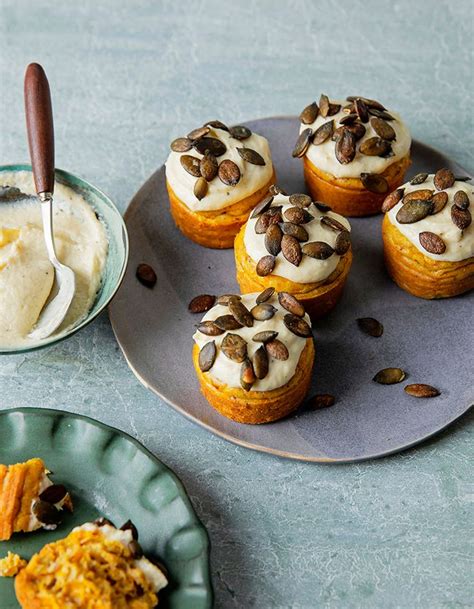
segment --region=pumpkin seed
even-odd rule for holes
[[[304,124],[312,124],[316,119],[319,113],[319,109],[318,105],[315,101],[310,104],[304,108],[300,115],[300,121]]]
[[[241,125],[236,125],[238,126],[231,127],[229,131],[231,135],[233,138],[241,141],[246,139],[249,138],[252,134],[251,130],[249,129],[245,126]]]
[[[335,397],[330,394],[316,394],[305,401],[302,408],[305,410],[310,410],[312,411],[327,408],[333,406],[335,403]]]
[[[354,158],[356,151],[356,140],[354,135],[348,128],[344,128],[340,136],[336,141],[335,152],[336,157],[340,164],[347,164],[351,162]]]
[[[211,153],[207,152],[200,161],[200,173],[203,178],[208,181],[213,180],[216,176],[218,172],[218,162],[216,157]]]
[[[287,208],[283,213],[286,220],[295,224],[302,224],[305,220],[305,211],[303,208],[295,206],[296,207]]]
[[[195,129],[188,133],[187,136],[188,139],[193,141],[201,138],[208,134],[210,130],[209,126],[204,126]]]
[[[287,292],[279,292],[278,297],[279,302],[282,307],[290,313],[299,317],[304,317],[305,311],[303,304],[293,295]]]
[[[312,337],[312,332],[310,327],[307,322],[303,319],[293,314],[289,313],[284,316],[284,323],[288,330],[294,334],[300,337],[307,338]]]
[[[93,521],[94,524],[99,527],[102,527],[106,525],[116,528],[113,522],[110,520],[104,517],[99,517]]]
[[[287,196],[287,193],[280,187],[275,184],[272,184],[269,188],[269,194],[276,196],[276,195],[281,194],[285,196]]]
[[[390,143],[385,140],[378,137],[373,137],[366,140],[360,145],[359,150],[361,153],[367,156],[383,156],[387,154],[391,149]]]
[[[239,363],[243,362],[247,356],[247,344],[245,340],[240,336],[232,333],[228,333],[224,338],[221,345],[221,348],[224,354],[228,358]]]
[[[455,177],[452,171],[446,168],[441,168],[443,169],[438,170],[434,176],[433,182],[437,190],[444,190],[453,186],[455,182]]]
[[[308,256],[315,259],[324,260],[328,258],[334,254],[334,249],[328,244],[324,242],[320,241],[317,241],[304,244],[302,248],[303,253]]]
[[[360,176],[361,181],[365,189],[378,194],[385,194],[389,190],[389,186],[387,180],[382,176],[377,174],[373,174],[362,172]]]
[[[67,489],[61,484],[53,484],[45,489],[39,496],[39,499],[48,503],[53,504],[59,503],[67,494]]]
[[[364,99],[358,98],[354,101],[354,106],[357,114],[362,123],[367,123],[369,119],[369,112],[367,106],[363,100]]]
[[[384,200],[382,204],[381,210],[383,213],[387,213],[389,211],[399,203],[403,196],[404,192],[404,188],[399,188],[388,195]]]
[[[265,321],[271,319],[274,315],[277,310],[274,306],[268,303],[262,303],[258,304],[254,307],[250,311],[255,320],[260,321]]]
[[[215,361],[217,355],[217,351],[216,346],[214,341],[210,341],[203,346],[199,353],[198,361],[199,367],[202,372],[206,372],[211,369]]]
[[[270,299],[273,295],[275,291],[275,287],[268,287],[262,292],[258,295],[256,299],[256,303],[259,304],[263,303]]]
[[[377,134],[379,136],[385,140],[392,141],[396,140],[396,133],[392,126],[388,124],[385,120],[375,117],[370,120],[370,123]]]
[[[224,143],[217,138],[209,137],[204,136],[197,140],[193,141],[193,148],[203,155],[208,151],[217,157],[221,156],[225,153],[227,149]]]
[[[208,122],[203,126],[208,126],[215,129],[220,129],[225,131],[229,131],[229,128],[222,122],[218,120],[213,120]]]
[[[143,557],[144,554],[141,546],[136,540],[132,540],[129,545],[129,548],[132,554],[133,558],[137,560]]]
[[[395,120],[395,118],[387,112],[385,111],[380,110],[376,108],[369,108],[368,110],[370,114],[374,116],[382,119],[386,121],[391,121]]]
[[[132,539],[136,541],[138,540],[138,531],[133,523],[129,518],[120,528],[120,530],[125,531],[130,530],[132,535]]]
[[[188,306],[188,310],[192,313],[202,313],[207,311],[213,307],[216,299],[215,295],[203,294],[195,297],[191,300]]]
[[[417,185],[421,184],[425,182],[428,176],[428,173],[418,173],[411,179],[410,184],[413,185]]]
[[[227,331],[239,329],[243,327],[243,324],[239,323],[235,317],[231,314],[228,314],[217,317],[214,321],[214,323],[220,330]]]
[[[241,175],[239,167],[232,161],[228,159],[221,162],[218,168],[218,176],[221,181],[225,184],[231,186],[235,186],[239,182]]]
[[[340,104],[330,103],[329,106],[328,113],[327,111],[327,116],[332,116],[336,114],[340,111],[341,107],[341,105]]]
[[[231,297],[228,303],[229,311],[240,324],[247,327],[252,327],[254,322],[252,315],[245,305],[242,303],[241,299]]]
[[[252,149],[248,148],[236,148],[238,153],[243,160],[251,164],[259,166],[263,166],[266,164],[264,159],[259,153]]]
[[[268,195],[270,196],[265,197],[254,209],[251,214],[250,217],[252,219],[265,212],[270,206],[274,199],[273,195]]]
[[[323,117],[327,117],[328,115],[329,110],[330,106],[330,102],[328,96],[321,94],[319,102],[319,108],[320,112]]]
[[[282,221],[282,216],[280,210],[282,208],[271,208],[260,216],[255,225],[254,229],[257,234],[261,234],[265,233],[269,226],[273,224],[277,224]]]
[[[341,231],[345,231],[347,230],[345,226],[341,223],[330,216],[323,216],[320,221],[322,225],[332,230],[337,232]]]
[[[55,506],[50,503],[40,500],[34,502],[32,509],[33,513],[39,522],[43,525],[56,525],[60,523],[61,517],[59,510]]]
[[[181,137],[172,141],[170,145],[171,150],[175,152],[180,153],[189,151],[192,147],[192,142],[189,138]]]
[[[467,229],[471,222],[471,214],[468,208],[464,210],[459,208],[455,203],[451,208],[451,218],[454,224],[461,230]]]
[[[438,213],[443,210],[446,205],[448,201],[448,196],[446,192],[440,191],[433,195],[431,199],[432,205],[433,203],[433,208],[430,215],[434,215]]]
[[[360,330],[366,334],[373,337],[378,337],[382,336],[384,329],[382,324],[374,318],[368,317],[366,318],[358,318],[357,323]]]
[[[268,355],[264,344],[257,349],[254,355],[253,362],[253,366],[256,378],[261,379],[265,378],[268,373],[269,366]]]
[[[200,159],[191,155],[182,155],[180,158],[180,162],[183,168],[191,175],[195,177],[201,177],[200,166]]]
[[[357,141],[358,141],[365,135],[366,131],[366,127],[361,123],[359,122],[354,123],[354,124],[346,126],[345,128],[349,130],[354,136],[356,140]]]
[[[349,113],[344,116],[339,120],[339,124],[344,126],[349,125],[353,123],[358,119],[358,115],[354,113]]]
[[[377,109],[383,111],[385,110],[385,107],[379,102],[375,100],[369,98],[358,96],[347,97],[346,99],[353,102],[357,99],[362,99],[362,100],[368,108],[372,108]]]
[[[425,384],[418,384],[410,384],[404,387],[404,391],[408,394],[414,397],[421,398],[429,398],[436,397],[440,395],[440,391],[436,388],[432,386]]]
[[[350,233],[347,231],[341,231],[337,236],[334,248],[335,253],[340,256],[344,255],[350,248],[351,244]]]
[[[195,196],[198,200],[202,200],[206,195],[208,190],[208,184],[205,178],[201,177],[196,180],[193,191]]]
[[[420,190],[415,190],[408,193],[404,196],[403,200],[403,204],[405,204],[411,200],[430,200],[433,195],[434,190],[424,189],[418,189]]]
[[[276,360],[285,361],[289,358],[289,353],[287,347],[281,341],[277,339],[273,339],[265,344],[265,347],[268,355]]]
[[[276,261],[274,256],[270,255],[266,255],[261,258],[258,262],[256,268],[257,275],[262,277],[271,274],[274,269]]]
[[[240,382],[242,387],[245,391],[249,391],[256,380],[256,376],[253,367],[252,362],[247,357],[243,362],[241,367],[240,378]]]
[[[157,279],[156,273],[151,266],[145,263],[142,263],[137,266],[136,275],[137,279],[145,286],[151,289],[155,286]]]
[[[224,294],[219,296],[218,296],[216,300],[216,304],[224,306],[228,306],[228,303],[231,297],[234,297],[240,299],[242,298],[238,295],[230,294]]]
[[[277,256],[281,249],[281,243],[283,235],[282,231],[278,224],[271,224],[266,231],[264,240],[265,246],[268,252],[273,256]]]
[[[273,340],[278,336],[278,332],[274,331],[263,331],[258,333],[251,339],[255,342],[259,342],[266,343]]]
[[[314,216],[311,214],[305,209],[302,211],[304,212],[304,216],[303,223],[305,224],[311,222],[313,219],[314,221]]]
[[[298,241],[303,242],[307,241],[309,237],[307,231],[303,226],[295,224],[291,222],[284,222],[279,225],[284,235],[288,235],[297,239]]]
[[[417,222],[423,219],[431,213],[434,204],[428,200],[410,200],[399,209],[396,215],[396,220],[401,224],[409,224]]]
[[[463,181],[461,182],[471,181],[473,177],[467,176],[456,175],[455,178],[456,181]]]
[[[314,203],[317,209],[323,213],[325,213],[333,210],[332,209],[329,205],[328,205],[322,202],[318,201],[317,201]]]
[[[284,233],[281,242],[281,249],[282,253],[286,260],[295,266],[298,267],[301,261],[302,257],[301,247],[298,240],[294,237]]]
[[[466,192],[462,190],[458,190],[454,195],[454,199],[453,200],[455,205],[462,210],[465,210],[469,208],[470,204],[469,198]]]
[[[320,145],[329,139],[332,135],[334,131],[334,120],[330,120],[322,124],[314,133],[312,140],[312,145]],[[295,156],[303,156],[302,154],[300,155],[292,155]]]
[[[306,208],[310,206],[312,202],[310,195],[297,193],[298,194],[294,194],[290,195],[289,199],[289,203],[294,206]]]
[[[380,384],[386,384],[386,385],[399,383],[405,379],[406,375],[404,371],[399,368],[394,368],[390,367],[381,370],[373,377],[373,381],[374,381]]]
[[[419,234],[419,241],[423,248],[430,253],[439,255],[444,253],[446,249],[446,245],[442,238],[438,235],[434,233],[428,231],[424,231]]]
[[[307,150],[311,142],[311,138],[313,134],[312,128],[305,128],[300,134],[297,140],[294,148],[291,155],[295,158],[299,158],[303,157]]]
[[[206,320],[197,325],[197,330],[202,333],[208,336],[217,336],[223,333],[225,331],[220,328],[212,321]]]

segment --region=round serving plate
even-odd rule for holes
[[[28,534],[16,534],[8,541],[0,543],[0,558],[10,551],[28,558],[46,544],[67,535],[72,528],[101,516],[106,516],[119,527],[130,518],[138,529],[140,543],[146,553],[159,559],[169,571],[169,585],[159,593],[159,607],[171,609],[209,609],[212,605],[212,590],[209,571],[209,543],[206,531],[196,515],[182,484],[172,471],[129,435],[90,418],[56,410],[32,408],[19,408],[0,412],[0,463],[9,464],[40,456],[53,474],[54,482],[64,484],[71,492],[74,504],[73,515],[65,514],[63,523],[54,531],[39,531]],[[13,579],[0,577],[0,608],[5,609],[18,609],[13,587]]]
[[[206,249],[186,239],[175,226],[170,215],[163,166],[142,187],[133,199],[125,215],[131,245],[130,262],[123,284],[109,310],[115,335],[132,370],[141,382],[189,418],[226,439],[246,447],[290,458],[320,462],[351,462],[387,455],[412,446],[440,431],[467,411],[474,400],[469,357],[472,346],[473,295],[434,301],[419,300],[399,289],[389,278],[384,268],[381,235],[381,216],[351,219],[354,260],[343,297],[333,312],[314,326],[316,357],[311,393],[332,393],[338,402],[331,408],[310,412],[300,411],[280,422],[257,426],[244,425],[228,420],[210,407],[200,392],[191,357],[193,328],[201,316],[191,316],[186,307],[193,296],[203,293],[217,294],[237,292],[233,251]],[[278,117],[251,121],[245,124],[269,139],[279,185],[291,192],[305,192],[301,160],[291,158],[291,151],[298,132],[297,117]],[[436,385],[442,394],[434,399],[418,399],[408,396],[403,390],[404,383],[387,387],[371,381],[376,372],[391,365],[407,371],[407,383],[421,382]],[[408,176],[446,166],[465,176],[465,171],[440,153],[416,141],[412,145],[412,162]],[[373,338],[359,332],[356,321],[360,317],[376,317],[386,329],[381,338]],[[158,281],[153,291],[143,286],[135,278],[136,266],[142,262],[148,263],[156,270]]]

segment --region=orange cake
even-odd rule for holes
[[[166,163],[166,180],[172,216],[177,226],[185,236],[201,245],[212,248],[231,248],[236,234],[247,219],[250,212],[274,181],[275,176],[268,141],[244,126],[228,127],[219,121],[212,121],[192,131],[185,137],[179,137],[171,142],[171,152]]]
[[[403,183],[405,173],[410,164],[411,135],[398,114],[386,108],[377,101],[361,97],[348,97],[346,101],[330,101],[327,96],[321,95],[319,103],[313,102],[304,109],[300,116],[300,134],[292,156],[303,158],[305,180],[312,197],[328,204],[337,212],[345,216],[364,216],[378,213],[386,195]]]
[[[352,258],[349,222],[343,217],[332,212],[328,206],[318,202],[313,202],[309,196],[304,194],[284,195],[279,188],[272,187],[271,192],[253,211],[248,221],[242,228],[235,241],[236,277],[242,293],[255,292],[273,285],[277,290],[289,292],[299,299],[313,320],[327,314],[336,304],[340,298],[351,266]]]
[[[276,293],[272,287],[263,292],[243,295],[226,295],[217,299],[217,304],[206,313],[194,336],[193,361],[203,394],[212,406],[223,415],[238,422],[252,424],[264,423],[280,419],[295,410],[305,397],[310,385],[314,358],[314,347],[309,317],[300,302],[290,294],[284,292]]]
[[[0,465],[0,540],[8,540],[15,532],[30,532],[41,528],[50,529],[55,529],[61,520],[61,512],[64,508],[72,512],[72,502],[69,494],[63,485],[55,485],[48,477],[49,472],[40,458],[34,458],[25,462],[11,465]]]
[[[474,230],[471,220],[470,207],[474,200],[472,184],[457,179],[449,169],[441,169],[435,174],[420,174],[389,195],[384,202],[383,209],[386,213],[382,224],[385,264],[392,278],[401,288],[418,297],[429,299],[451,297],[471,290],[474,286]]]
[[[77,607],[83,609],[153,609],[158,603],[158,591],[167,585],[167,580],[160,568],[145,557],[137,541],[136,528],[129,522],[119,530],[110,523],[98,521],[94,523],[88,523],[76,528],[64,539],[48,544],[32,557],[27,566],[20,571],[15,580],[16,594],[22,609],[62,609]]]

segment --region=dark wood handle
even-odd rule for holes
[[[53,193],[54,189],[54,132],[51,99],[48,81],[43,69],[39,64],[33,63],[26,68],[24,87],[25,111],[30,155],[37,194],[45,192]]]

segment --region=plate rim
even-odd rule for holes
[[[228,434],[199,419],[188,412],[178,404],[164,396],[160,391],[145,380],[131,363],[119,338],[114,323],[113,307],[109,307],[108,312],[114,336],[131,371],[142,385],[160,398],[167,404],[184,417],[203,428],[231,443],[254,451],[292,460],[302,462],[324,464],[340,464],[357,463],[387,457],[408,450],[438,434],[466,415],[474,406],[468,403],[464,410],[426,435],[420,437],[407,444],[403,444],[386,451],[358,457],[350,457],[334,458],[325,456],[315,457],[302,455],[297,453],[284,451],[251,443]],[[139,204],[138,195],[142,189],[152,178],[165,169],[164,162],[145,180],[129,202],[123,216],[125,222]],[[457,161],[453,161],[444,153],[417,139],[412,139],[412,144],[418,144],[436,154],[440,154],[462,169],[468,175],[473,179],[471,173],[460,166]],[[240,121],[244,124],[264,120],[293,120],[298,119],[297,115],[276,115]]]
[[[211,543],[209,534],[206,528],[196,512],[183,483],[177,474],[167,465],[162,461],[143,444],[127,432],[89,416],[60,409],[22,406],[4,409],[0,410],[0,417],[13,414],[32,414],[51,417],[61,416],[81,420],[88,424],[113,433],[122,437],[133,444],[136,448],[153,462],[160,466],[164,472],[173,478],[179,491],[179,495],[194,518],[196,527],[204,534],[206,554],[206,577],[204,582],[209,598],[209,608],[213,607],[215,595],[212,580],[212,576],[210,556],[211,552]]]

